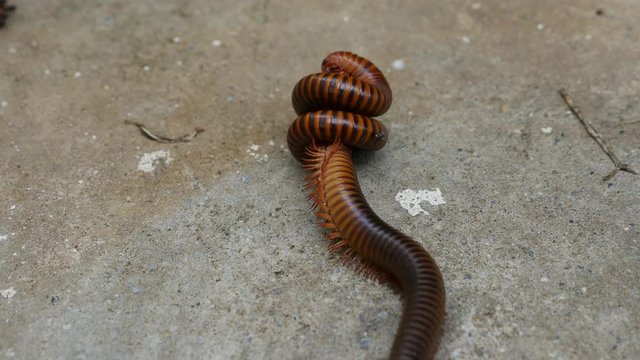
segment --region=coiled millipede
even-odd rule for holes
[[[442,332],[445,315],[445,287],[439,268],[427,251],[417,242],[389,225],[377,216],[367,203],[359,186],[351,154],[351,147],[368,150],[378,150],[386,144],[387,132],[383,124],[370,117],[381,115],[389,109],[392,100],[391,89],[382,72],[371,62],[350,52],[336,52],[327,56],[322,63],[322,72],[306,76],[297,83],[292,94],[292,102],[298,117],[289,127],[287,142],[292,155],[311,173],[308,178],[308,188],[314,189],[310,196],[321,227],[328,229],[329,250],[341,253],[342,260],[353,265],[368,277],[390,282],[400,287],[404,300],[403,314],[390,354],[390,359],[430,359],[435,355]]]

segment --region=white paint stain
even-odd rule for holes
[[[10,288],[2,290],[0,290],[0,295],[4,298],[10,299],[11,298],[16,294],[16,290],[12,287],[10,287]]]
[[[439,205],[445,203],[440,189],[435,187],[435,190],[420,190],[416,191],[408,189],[398,192],[395,197],[395,200],[399,202],[402,207],[407,210],[410,215],[415,216],[421,213],[428,215],[428,212],[423,209],[420,205],[420,202],[427,201],[432,205]]]
[[[160,163],[164,163],[166,165],[170,164],[174,160],[170,156],[170,151],[160,150],[150,153],[146,153],[140,158],[137,169],[144,172],[153,172]]]
[[[257,152],[260,148],[260,145],[254,144],[252,144],[246,151],[248,154],[259,162],[267,161],[269,157],[267,154],[260,154]],[[269,142],[272,143],[272,142],[273,141]]]
[[[552,131],[553,130],[552,127],[544,127],[546,128],[541,128],[541,131],[546,134],[550,134]]]
[[[402,59],[397,59],[393,61],[391,65],[393,69],[397,70],[401,70],[405,68],[406,65],[404,60]]]

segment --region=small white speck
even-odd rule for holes
[[[536,29],[540,31],[544,30],[544,26],[545,28],[544,24],[540,23],[538,24],[537,24],[536,28],[538,28]]]
[[[62,326],[63,330],[67,330],[71,329],[71,325],[70,324],[66,324]]]
[[[78,180],[79,185],[80,184],[83,184],[83,180]]]
[[[16,294],[16,290],[12,287],[0,291],[0,295],[4,298],[10,299],[11,298]]]
[[[629,231],[630,230],[629,226],[626,226],[622,229],[625,231]]]
[[[174,108],[178,108],[181,106],[178,104],[174,104]]]
[[[92,135],[91,139],[92,137],[92,140],[96,140],[97,138],[97,136],[96,135]]]
[[[125,115],[128,117],[132,117],[132,114],[133,113],[129,112]]]
[[[393,61],[391,65],[393,69],[397,70],[401,70],[405,68],[406,65],[404,60],[402,59],[397,59]]]
[[[541,131],[546,134],[548,134],[552,133],[552,127],[544,127],[546,128],[541,128]]]
[[[409,110],[411,111],[408,111],[408,115],[411,116],[415,115],[414,114],[413,111]]]
[[[11,54],[15,54],[17,53],[17,49],[12,47],[13,48],[9,48],[9,53]]]
[[[586,287],[582,287],[581,290],[582,294],[586,294],[587,290],[587,288]]]
[[[471,6],[472,9],[477,10],[481,8],[481,4],[479,3],[473,3]]]
[[[75,71],[74,76],[76,79],[81,77],[82,75],[82,73],[80,72],[76,72]]]
[[[274,146],[275,144],[276,143],[272,140],[269,140],[268,144],[271,146]]]
[[[462,39],[460,40],[466,44],[470,43],[470,38],[466,36],[462,36],[461,38]]]
[[[584,36],[585,40],[590,40],[592,39],[592,35],[590,34],[588,34]]]
[[[545,283],[549,281],[549,278],[545,277],[542,277],[540,280],[540,282],[544,282]]]
[[[13,204],[10,208],[10,210],[14,210],[16,207],[15,203],[14,206]]]
[[[51,218],[53,218],[53,215],[51,214],[48,216]]]
[[[342,20],[344,21],[342,22],[349,22],[350,18],[349,16],[343,16]]]
[[[108,90],[111,88],[107,85],[104,85],[103,88],[104,90]]]
[[[221,41],[216,39],[217,40],[213,40],[212,42],[212,46],[217,47],[218,47],[222,45],[222,42]]]
[[[148,71],[150,70],[150,66],[148,65],[144,65],[142,69],[144,70],[142,71]]]
[[[252,151],[256,151],[259,150],[260,146],[261,145],[253,144],[250,147],[250,148]]]
[[[182,66],[183,64],[184,63],[180,60],[179,60],[175,63],[179,66]]]
[[[176,36],[177,37],[173,37],[172,41],[175,43],[179,43],[181,42],[181,38]]]
[[[51,73],[50,69],[45,69],[44,72],[45,75],[50,75]]]
[[[8,106],[8,102],[6,101],[2,101],[1,103],[0,101],[0,106],[2,107],[6,107]]]
[[[428,212],[423,209],[420,205],[420,202],[427,201],[432,205],[438,205],[446,203],[439,188],[435,188],[435,190],[420,190],[416,191],[408,189],[398,192],[395,196],[395,200],[399,202],[402,207],[408,211],[411,216],[415,216],[421,213],[428,215]]]
[[[8,239],[8,235],[0,235],[0,242],[5,241]]]

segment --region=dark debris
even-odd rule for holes
[[[5,24],[7,19],[12,12],[15,11],[16,7],[14,5],[10,5],[6,4],[6,0],[0,0],[0,28],[3,28]]]

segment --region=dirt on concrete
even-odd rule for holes
[[[44,1],[21,0],[0,34],[0,358],[32,359],[195,358],[229,359],[386,358],[401,314],[401,299],[389,288],[364,279],[328,254],[303,190],[305,173],[286,150],[285,135],[294,116],[289,94],[298,78],[320,70],[321,59],[333,50],[350,50],[371,59],[385,72],[395,95],[391,110],[381,118],[391,132],[388,146],[375,154],[355,154],[361,186],[379,216],[424,244],[441,266],[448,290],[447,322],[438,358],[471,359],[632,359],[640,353],[640,247],[640,177],[624,172],[603,183],[613,164],[563,102],[557,90],[566,88],[587,118],[627,164],[639,169],[640,105],[640,4],[622,1],[324,1]],[[444,204],[420,203],[426,211],[412,217],[395,198],[400,191],[441,190]],[[149,140],[125,120],[140,122],[162,135],[177,137],[199,128],[206,130],[188,143],[163,144]]]

